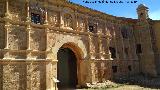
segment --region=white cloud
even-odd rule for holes
[[[149,13],[149,17],[154,20],[160,20],[160,9]]]

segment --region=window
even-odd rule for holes
[[[111,58],[116,58],[116,52],[115,48],[111,47],[109,47],[109,49],[111,53]]]
[[[137,44],[136,47],[136,53],[138,54],[142,53],[142,51],[141,44]]]
[[[117,72],[117,66],[112,66],[112,72],[115,73]]]
[[[129,72],[130,71],[132,71],[132,68],[130,64],[128,67]]]
[[[41,19],[40,14],[31,13],[31,20],[32,22],[37,24],[40,23],[41,23]]]
[[[143,13],[140,13],[140,16],[143,16]]]
[[[127,39],[128,37],[128,32],[126,27],[123,27],[121,31],[122,37]]]
[[[127,57],[128,55],[128,48],[125,48],[125,53]]]
[[[92,32],[94,31],[94,27],[93,26],[89,26],[89,31]]]

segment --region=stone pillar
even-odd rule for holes
[[[26,31],[27,29],[27,50],[31,50],[30,45],[30,33],[31,29],[30,25],[28,25]]]
[[[77,12],[76,11],[74,12],[75,14],[74,13],[72,18],[73,22],[72,24],[73,26],[73,30],[78,31],[77,28],[78,30],[78,24],[77,20],[78,22],[77,17]]]
[[[53,73],[52,69],[53,71],[52,66],[52,61],[49,61],[49,63],[47,63],[46,68],[46,90],[54,90],[55,88],[54,87],[56,86],[53,86],[54,82],[53,81],[53,74],[51,73]],[[47,53],[48,49],[48,48],[47,45],[48,47],[47,43],[48,45],[47,39],[48,41],[48,35],[47,34],[49,29],[48,26],[48,4],[49,3],[45,2],[45,20],[44,24],[45,28],[46,42],[46,59],[48,59],[48,54],[50,53]]]
[[[88,62],[90,63],[90,70],[89,68],[90,72],[89,76],[91,76],[91,77],[90,80],[91,78],[90,82],[93,83],[96,81],[95,72],[95,62],[93,61]]]
[[[48,9],[47,11],[48,5],[46,1],[45,4],[45,20],[44,24],[47,25],[48,25]]]
[[[52,90],[56,89],[54,87],[57,87],[54,85],[54,86],[53,88],[53,85],[54,83],[55,85],[55,82],[53,82],[52,67],[52,63],[50,61],[46,66],[46,90]]]
[[[8,49],[8,34],[10,25],[9,20],[9,4],[8,0],[6,0],[6,7],[5,20],[5,49]]]
[[[9,39],[8,35],[10,26],[10,23],[6,21],[5,28],[5,49],[9,49],[8,45],[9,43],[8,42],[8,37]]]
[[[8,37],[9,38],[8,36],[10,27],[10,22],[9,21],[10,17],[8,16],[10,16],[9,11],[9,2],[10,1],[6,0],[6,10],[4,20],[5,18],[5,28],[4,26],[5,30],[5,48],[3,48],[7,51],[4,52],[4,58],[2,59],[9,59],[9,49],[8,51],[9,47],[8,45],[9,45]]]
[[[93,50],[92,45],[93,47],[92,39],[92,35],[88,35],[89,45],[89,59],[95,59],[95,52],[92,52],[92,48]]]
[[[59,5],[60,11],[60,20],[59,27],[61,28],[65,27],[64,26],[63,13],[62,9]]]
[[[46,42],[46,51],[48,51],[48,47],[47,43],[48,45],[47,39],[48,41],[48,35],[47,34],[49,30],[48,25],[49,27],[48,23],[49,25],[48,20],[48,12],[47,8],[48,6],[46,2],[45,4],[45,20],[44,24],[45,28]]]
[[[88,17],[86,15],[85,20],[85,31],[83,32],[88,32],[89,31],[89,27],[88,23],[89,25],[88,21]]]
[[[30,13],[29,0],[26,0],[27,8],[27,16],[26,20],[27,26],[26,30],[27,32],[27,50],[31,50],[30,45],[30,37],[31,25],[30,27],[31,20]]]

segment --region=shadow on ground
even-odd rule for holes
[[[142,74],[139,74],[139,75],[127,77],[123,77],[118,79],[113,79],[113,82],[121,84],[133,85],[137,85],[141,87],[148,88],[156,89],[160,89],[160,76],[158,77],[152,77],[146,76]]]

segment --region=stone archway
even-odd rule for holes
[[[80,75],[81,75],[80,71],[80,67],[81,53],[80,49],[73,43],[65,43],[67,44],[61,45],[63,46],[59,48],[57,55],[58,62],[57,65],[57,77],[59,81],[60,79],[60,83],[58,83],[58,88],[76,88],[76,86],[80,83],[81,79]]]

